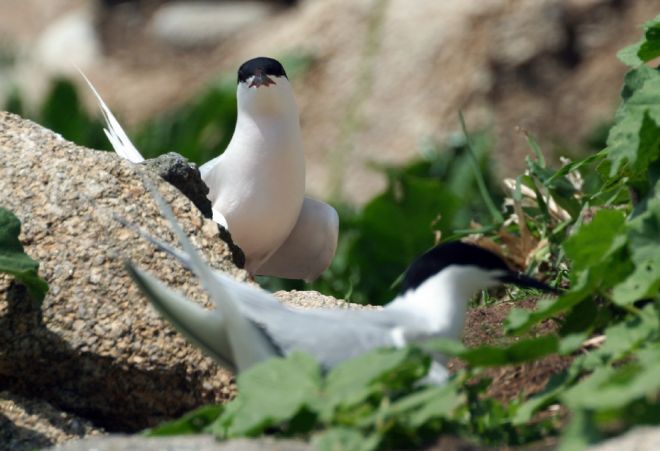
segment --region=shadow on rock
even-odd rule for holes
[[[186,373],[184,364],[166,369],[143,370],[127,364],[120,364],[116,359],[74,349],[44,325],[40,309],[31,301],[25,288],[12,282],[6,293],[8,308],[0,320],[0,347],[2,354],[0,361],[0,383],[5,389],[29,398],[44,400],[59,408],[76,414],[111,432],[134,432],[178,416],[200,405],[199,401],[174,404],[163,402],[165,398],[186,400],[186,393],[203,393],[202,379]],[[205,402],[215,402],[210,395]],[[164,396],[163,390],[168,390],[168,395]]]

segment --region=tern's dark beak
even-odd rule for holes
[[[268,75],[263,72],[259,71],[254,76],[249,86],[250,87],[256,87],[274,85],[275,83]]]
[[[556,294],[560,294],[560,290],[552,287],[542,282],[527,276],[512,271],[502,276],[498,279],[504,283],[516,284],[515,285],[526,288],[532,288]]]

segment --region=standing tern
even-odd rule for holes
[[[439,245],[417,258],[406,271],[401,293],[381,310],[364,310],[296,309],[285,306],[265,291],[234,280],[223,273],[211,269],[203,260],[174,218],[171,209],[152,187],[152,192],[176,234],[184,251],[178,250],[139,230],[141,234],[162,249],[176,257],[198,276],[214,303],[216,309],[208,310],[163,285],[159,280],[128,262],[128,270],[155,308],[177,328],[187,339],[201,348],[222,366],[235,372],[240,372],[270,357],[286,355],[297,350],[312,354],[326,370],[346,360],[379,347],[400,347],[441,337],[461,339],[468,302],[476,292],[505,283],[549,291],[554,290],[538,280],[513,272],[502,259],[493,253],[477,246],[457,241]],[[426,382],[440,384],[450,375],[445,366],[446,358],[439,354],[435,356]]]
[[[234,133],[225,152],[200,167],[200,173],[209,190],[208,197],[212,204],[214,221],[228,229],[234,242],[243,250],[246,258],[245,269],[252,275],[264,275],[295,279],[314,280],[329,266],[336,251],[339,221],[336,210],[329,205],[305,196],[305,165],[298,110],[291,85],[283,67],[276,59],[259,57],[246,62],[238,69],[237,100],[238,113]],[[106,122],[105,132],[117,154],[136,164],[144,160],[89,80],[83,75],[97,99]]]

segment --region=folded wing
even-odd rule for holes
[[[292,279],[302,279],[309,281],[316,279],[330,264],[335,254],[337,245],[339,220],[336,210],[331,206],[325,203],[306,197],[304,201],[297,221],[292,231],[286,240],[267,261],[257,269],[256,274]]]

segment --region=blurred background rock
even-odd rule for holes
[[[180,1],[152,0],[3,0],[0,4],[0,106],[19,93],[23,110],[34,111],[48,93],[53,79],[63,74],[80,83],[74,65],[84,69],[133,136],[147,120],[185,105],[219,79],[232,80],[239,63],[261,54],[305,63],[292,76],[299,102],[308,164],[308,191],[316,196],[361,205],[385,187],[385,175],[370,168],[370,162],[399,165],[415,157],[431,143],[442,142],[458,129],[457,111],[464,110],[470,129],[489,129],[494,138],[496,174],[505,175],[521,169],[528,149],[524,136],[515,130],[519,125],[538,137],[546,152],[556,148],[569,155],[609,119],[618,103],[620,80],[626,68],[615,59],[616,50],[638,38],[640,25],[659,11],[655,0],[489,0],[480,2],[420,0]],[[207,133],[221,149],[232,129]],[[82,89],[89,112],[96,111],[88,92]],[[177,150],[175,141],[161,152]]]
[[[494,219],[477,187],[474,163],[459,127],[458,112],[465,114],[478,167],[495,206],[503,202],[502,177],[521,173],[531,152],[526,136],[536,137],[552,165],[562,156],[575,157],[602,149],[619,97],[625,66],[616,59],[617,50],[640,39],[642,24],[658,13],[657,0],[412,0],[186,1],[147,0],[1,0],[0,5],[0,108],[21,114],[79,144],[97,149],[110,149],[102,128],[97,105],[75,67],[86,72],[146,158],[173,151],[201,164],[222,152],[232,135],[235,119],[236,68],[247,59],[265,54],[282,60],[292,81],[300,108],[307,163],[307,192],[333,204],[340,213],[340,235],[337,254],[330,268],[313,284],[260,278],[261,285],[268,289],[310,289],[355,302],[381,304],[396,294],[396,281],[410,260],[431,246],[439,238],[456,238],[471,233],[474,223],[489,227]]]

